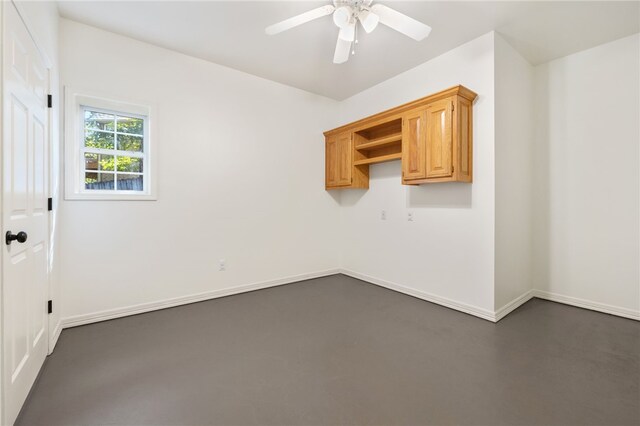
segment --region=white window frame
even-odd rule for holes
[[[128,101],[114,100],[101,95],[89,94],[85,91],[76,91],[65,87],[65,199],[70,200],[157,200],[156,189],[156,156],[154,147],[157,142],[155,138],[157,134],[154,130],[154,110],[153,106]],[[118,150],[116,145],[113,150],[87,149],[84,145],[84,110],[103,112],[116,115],[123,115],[144,119],[143,142],[143,153],[136,153]],[[143,191],[121,190],[85,190],[85,170],[84,155],[85,151],[114,155],[121,153],[129,156],[143,158]]]

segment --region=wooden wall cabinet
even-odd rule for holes
[[[325,165],[325,189],[348,188],[368,188],[368,169],[366,176],[363,176],[363,171],[356,168],[353,163],[354,151],[353,141],[354,137],[352,132],[344,132],[327,136],[325,146],[325,154],[326,158]]]
[[[455,181],[462,182],[472,182],[472,100],[458,95],[428,103],[424,110],[407,113],[403,123],[406,128],[406,135],[403,139],[403,170],[402,183],[413,185],[417,184]],[[416,131],[416,126],[420,126],[420,131]],[[416,119],[418,113],[420,120]]]
[[[472,182],[472,104],[477,95],[463,86],[457,86],[446,90],[324,133],[326,140],[326,188],[368,188],[369,165],[376,163],[401,159],[403,184],[412,185],[441,182]]]

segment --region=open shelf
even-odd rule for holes
[[[363,151],[378,149],[385,147],[396,145],[401,143],[402,137],[402,133],[398,133],[387,136],[371,140],[368,142],[362,143],[356,146],[356,150]]]
[[[365,165],[385,162],[400,159],[403,153],[399,152],[397,153],[377,156],[369,158],[366,158],[354,161],[354,165]]]
[[[354,159],[354,165],[359,166],[363,166],[395,160],[401,158],[402,144],[402,119],[397,117],[367,128],[362,128],[354,132],[354,144],[355,148]]]

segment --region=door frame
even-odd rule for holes
[[[52,93],[52,75],[53,63],[50,58],[42,48],[42,44],[34,31],[35,27],[30,21],[23,5],[15,0],[7,2],[0,2],[0,22],[3,22],[6,7],[14,7],[35,46],[47,72],[47,94]],[[53,189],[53,172],[54,168],[52,151],[54,138],[52,124],[54,117],[52,108],[48,108],[45,113],[46,121],[46,143],[47,149],[46,156],[47,172],[46,198],[52,197]],[[5,47],[2,26],[0,25],[0,158],[0,190],[4,189],[3,174],[3,162],[1,156],[4,141],[2,137],[5,127],[3,106],[4,90],[4,69],[3,56]],[[48,214],[46,225],[48,244],[46,252],[46,277],[47,299],[50,299],[52,292],[52,283],[50,262],[51,258],[50,254],[52,229],[53,230],[52,215]],[[4,403],[4,361],[2,351],[0,351],[0,423],[4,417],[5,408]],[[3,277],[0,272],[0,343],[4,338],[4,324],[3,320],[4,310],[4,286]],[[53,348],[50,336],[50,319],[47,315],[46,328],[47,354],[51,354]],[[0,265],[2,264],[5,250],[0,250]],[[4,229],[3,216],[0,214],[0,229]],[[2,197],[0,197],[0,212],[3,211]]]

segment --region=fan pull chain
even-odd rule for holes
[[[358,25],[356,20],[355,26],[355,30],[354,41],[352,45],[352,50],[351,54],[354,55],[355,55],[355,45],[358,44]]]

